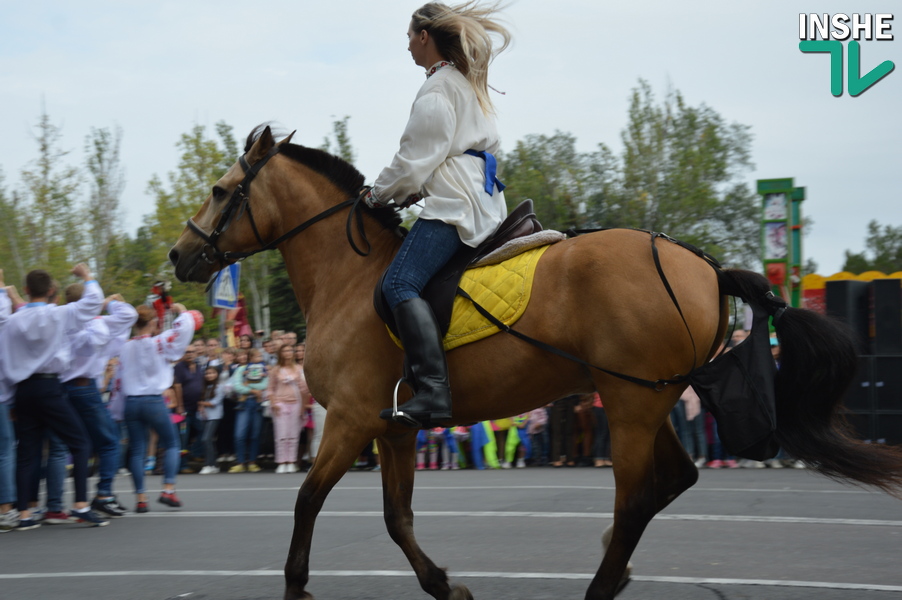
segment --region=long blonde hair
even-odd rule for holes
[[[486,115],[495,111],[488,93],[488,67],[492,60],[510,44],[511,36],[506,28],[491,18],[500,8],[498,2],[480,7],[475,0],[471,0],[460,5],[450,6],[441,3],[433,2],[426,4],[412,14],[412,29],[416,34],[426,30],[435,41],[437,49],[442,57],[452,62],[474,89],[480,106]],[[492,34],[500,36],[502,44],[497,49],[493,48]]]

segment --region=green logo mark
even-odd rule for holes
[[[848,83],[848,93],[854,97],[859,96],[893,71],[895,66],[892,61],[886,60],[866,74],[861,78],[860,53],[860,43],[854,40],[849,42]],[[844,53],[843,44],[836,40],[806,40],[799,43],[800,50],[805,53],[824,53],[829,52],[831,56],[831,94],[836,97],[843,96],[843,69]]]

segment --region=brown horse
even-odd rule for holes
[[[179,279],[205,283],[226,264],[263,249],[279,248],[308,326],[305,369],[312,394],[328,409],[321,451],[298,493],[293,534],[285,570],[287,600],[308,599],[309,559],[314,523],[328,493],[372,440],[377,440],[382,466],[384,517],[389,534],[407,556],[424,591],[440,600],[472,598],[465,585],[450,585],[446,573],[424,554],[414,537],[412,503],[416,432],[378,418],[381,410],[390,406],[395,383],[401,377],[403,357],[373,309],[373,288],[403,241],[393,211],[352,205],[364,179],[352,166],[324,152],[274,140],[268,127],[249,136],[245,156],[219,181],[169,253]],[[660,262],[685,317],[685,325],[654,266],[647,232],[613,230],[580,236],[551,246],[538,263],[530,305],[514,328],[595,365],[649,380],[665,380],[704,364],[718,348],[727,326],[726,291],[757,302],[770,288],[762,276],[745,271],[717,271],[698,256],[675,244],[659,242]],[[659,392],[562,359],[504,333],[448,352],[455,423],[469,423],[520,414],[570,394],[600,391],[609,417],[616,488],[613,526],[603,535],[603,560],[584,597],[591,600],[612,599],[627,580],[629,559],[650,519],[696,482],[699,473],[677,439],[668,416],[687,384],[662,385]],[[902,460],[895,450],[861,444],[847,435],[838,414],[840,397],[853,376],[856,360],[850,336],[825,318],[801,309],[788,309],[778,325],[784,354],[778,387],[778,439],[786,450],[828,476],[851,480],[897,492],[902,482]]]

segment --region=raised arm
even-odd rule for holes
[[[173,361],[177,361],[184,355],[188,345],[190,344],[194,336],[195,330],[195,322],[194,317],[179,304],[175,304],[172,309],[181,312],[173,324],[172,328],[153,338],[155,344],[159,352],[168,360]]]
[[[83,279],[84,283],[84,292],[78,301],[66,304],[60,309],[66,311],[66,327],[69,332],[83,329],[87,323],[101,312],[104,300],[103,292],[85,263],[80,263],[71,270],[73,274]]]

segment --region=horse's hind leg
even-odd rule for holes
[[[373,439],[376,433],[360,428],[353,428],[347,425],[351,421],[334,409],[327,414],[322,443],[315,463],[308,473],[298,493],[294,514],[294,527],[285,570],[286,588],[283,600],[312,600],[313,596],[305,590],[309,577],[309,560],[312,537],[315,520],[329,492],[354,463],[367,443]],[[339,429],[339,425],[345,425],[344,430]]]
[[[419,546],[415,538],[413,528],[413,512],[411,507],[415,468],[415,432],[406,432],[388,437],[381,437],[377,439],[379,449],[383,483],[384,517],[388,532],[393,541],[399,546],[409,561],[423,590],[428,594],[439,600],[471,600],[472,596],[465,586],[459,585],[449,586],[448,579],[444,569],[438,568]]]
[[[697,481],[697,470],[681,445],[667,417],[662,415],[655,430],[653,418],[645,423],[633,422],[626,425],[616,413],[611,415],[613,457],[616,485],[615,517],[614,523],[603,536],[605,552],[601,565],[586,593],[586,600],[611,600],[628,581],[629,559],[651,518]],[[655,404],[664,410],[666,403],[659,400]],[[634,397],[629,401],[637,404],[641,401]],[[649,408],[650,402],[643,405]]]

